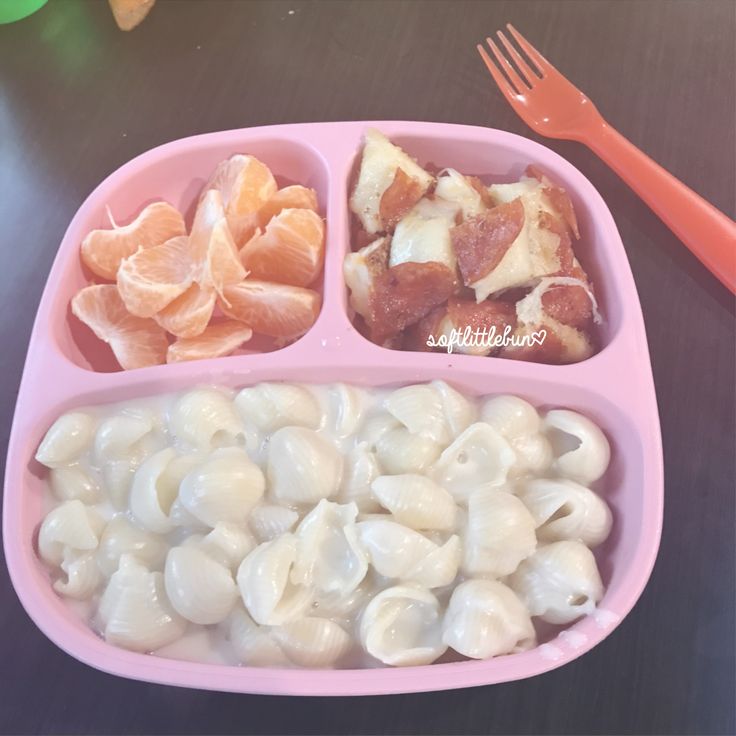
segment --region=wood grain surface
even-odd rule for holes
[[[160,0],[142,26],[127,35],[117,30],[103,1],[53,0],[34,17],[0,28],[0,398],[2,442],[6,444],[32,321],[51,262],[68,222],[87,194],[109,173],[135,155],[165,141],[206,131],[287,122],[368,119],[411,119],[493,126],[535,138],[494,90],[474,50],[475,43],[510,20],[595,101],[603,114],[637,145],[732,217],[735,197],[736,5],[730,1],[629,0],[592,2],[543,0],[496,2],[241,2],[237,0]],[[584,148],[574,143],[544,141],[588,176],[611,207],[630,258],[646,321],[661,415],[666,467],[666,502],[662,546],[651,581],[636,608],[606,641],[572,664],[532,680],[464,691],[361,699],[293,699],[208,693],[137,683],[102,674],[75,661],[47,641],[24,614],[0,565],[0,733],[227,733],[610,734],[734,734],[734,300],[618,178]]]

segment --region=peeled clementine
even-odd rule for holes
[[[240,246],[249,237],[257,223],[257,213],[263,206],[277,191],[277,184],[269,168],[263,163],[253,156],[237,154],[222,162],[218,165],[203,190],[203,196],[210,190],[214,189],[220,192],[230,228],[236,243]]]
[[[168,344],[165,331],[153,320],[135,316],[129,313],[122,300],[115,285],[106,285],[86,286],[73,297],[71,304],[73,314],[93,331],[98,338],[108,343],[122,368],[126,370],[165,363]]]
[[[140,248],[148,248],[161,244],[174,237],[186,234],[184,221],[180,213],[168,203],[162,201],[153,203],[144,208],[132,222],[124,226],[115,226],[111,229],[92,230],[81,243],[81,257],[84,264],[96,275],[114,282],[121,261],[134,253]]]
[[[251,329],[235,319],[209,325],[198,337],[180,338],[169,346],[167,354],[167,363],[221,357],[228,355],[238,348],[245,342],[251,339],[253,333]]]
[[[277,191],[261,208],[258,213],[258,223],[261,227],[265,227],[271,218],[279,214],[282,210],[292,208],[310,209],[316,211],[318,206],[316,192],[312,189],[299,185],[291,185]]]
[[[212,315],[216,300],[216,293],[210,289],[203,289],[195,283],[154,316],[154,320],[167,331],[178,337],[194,337],[201,334],[206,328]]]
[[[240,253],[242,263],[254,278],[298,286],[306,286],[313,282],[321,270],[324,259],[324,240],[325,234],[324,223],[320,216],[312,210],[290,208],[283,210],[269,221],[264,232],[248,241]]]
[[[203,288],[211,288],[221,295],[223,286],[240,282],[246,274],[239,257],[224,211],[222,196],[218,190],[208,190],[201,199],[197,208],[190,236],[191,255],[198,267],[196,278]]]
[[[319,294],[313,290],[275,283],[247,279],[242,282],[224,289],[224,299],[219,302],[220,308],[227,316],[240,321],[252,328],[255,332],[270,336],[290,340],[302,335],[313,325],[320,311],[321,299]]]
[[[144,317],[152,317],[190,287],[196,270],[189,251],[189,239],[185,236],[178,236],[155,248],[141,249],[121,262],[117,277],[118,290],[128,311],[137,316]]]

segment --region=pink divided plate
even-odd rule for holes
[[[662,451],[657,409],[643,320],[633,279],[616,225],[602,198],[584,176],[558,155],[537,143],[502,131],[458,125],[410,122],[352,122],[285,125],[206,134],[169,143],[139,156],[110,175],[84,202],[65,233],[44,292],[30,342],[9,445],[5,485],[3,533],[7,562],[15,589],[29,615],[49,638],[74,657],[101,670],[141,680],[198,688],[251,693],[315,695],[358,695],[437,690],[498,683],[536,675],[573,660],[602,640],[633,607],[650,575],[660,540],[663,499]],[[336,380],[370,386],[395,385],[442,378],[469,394],[515,393],[539,407],[565,407],[587,414],[605,430],[612,444],[612,461],[602,490],[614,513],[613,533],[597,554],[607,592],[597,611],[530,651],[483,661],[462,661],[418,667],[351,670],[285,670],[200,664],[128,652],[105,643],[53,592],[47,571],[34,553],[34,536],[42,518],[43,469],[33,458],[45,431],[61,412],[77,407],[176,391],[205,382],[240,387],[270,379],[322,384]],[[563,367],[472,356],[390,351],[368,342],[351,326],[341,268],[349,243],[348,186],[365,129],[375,126],[422,163],[453,167],[492,182],[515,181],[532,162],[567,189],[576,208],[582,234],[579,257],[596,284],[604,322],[600,352],[584,362]],[[296,343],[280,350],[121,372],[112,367],[107,346],[94,340],[70,315],[69,300],[87,282],[79,261],[79,243],[91,229],[108,226],[106,206],[122,221],[129,221],[143,204],[162,197],[190,216],[200,187],[219,161],[237,152],[253,154],[269,165],[281,184],[298,182],[316,189],[328,224],[322,312],[312,329]]]

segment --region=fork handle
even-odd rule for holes
[[[650,158],[606,122],[600,123],[579,138],[586,144],[638,194],[670,229],[689,249],[732,293],[736,293],[736,223]]]

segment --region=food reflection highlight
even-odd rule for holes
[[[52,503],[38,533],[38,554],[50,569],[54,591],[71,601],[108,643],[134,651],[187,660],[255,666],[334,668],[427,665],[441,658],[487,658],[532,649],[543,634],[538,624],[565,625],[595,611],[605,591],[592,550],[607,538],[613,521],[608,505],[592,488],[601,482],[611,457],[603,432],[585,416],[562,408],[542,413],[515,395],[469,398],[441,380],[394,389],[263,383],[234,392],[214,387],[70,412],[56,419],[38,448],[36,459],[48,468],[46,492]]]

